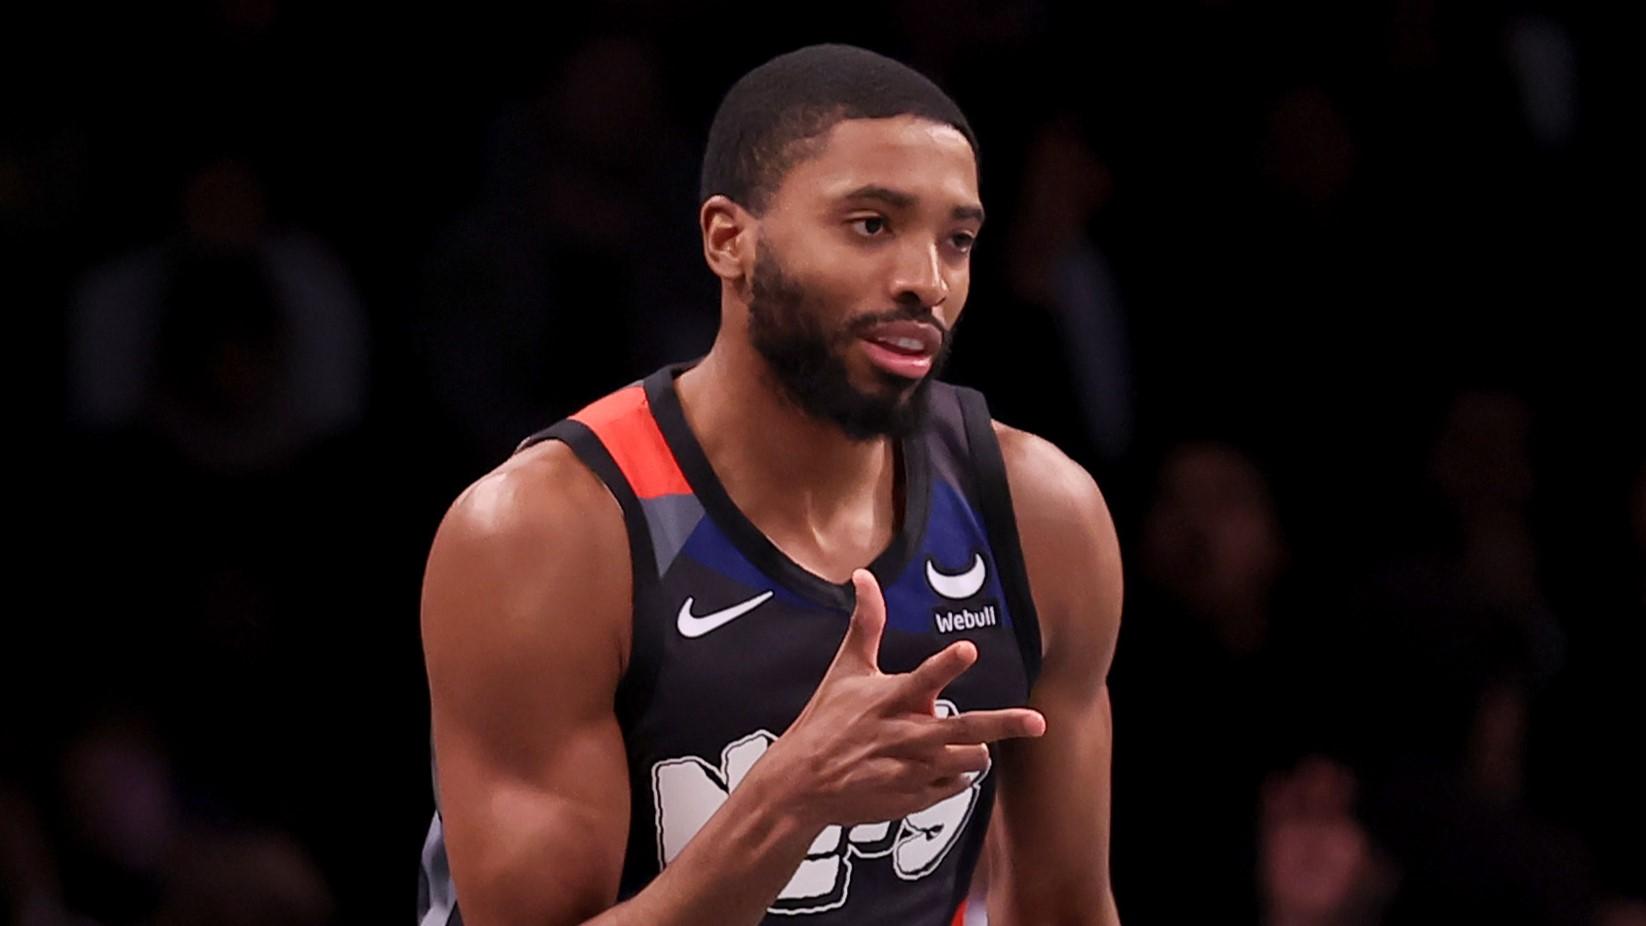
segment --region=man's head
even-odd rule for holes
[[[708,262],[724,283],[727,326],[741,327],[785,395],[804,412],[839,425],[853,439],[906,432],[920,420],[926,388],[948,351],[949,335],[969,291],[969,252],[982,223],[974,136],[957,106],[929,80],[903,65],[862,49],[824,44],[783,55],[749,72],[730,89],[711,128],[703,173],[701,221]]]

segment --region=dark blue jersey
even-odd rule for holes
[[[520,450],[544,440],[563,440],[619,501],[627,525],[633,578],[633,652],[615,702],[627,752],[631,801],[631,825],[618,901],[636,893],[672,861],[809,701],[841,644],[854,604],[853,586],[824,580],[790,560],[747,519],[727,495],[684,417],[673,383],[686,366],[677,364],[614,393],[521,443]],[[1039,664],[1040,643],[999,449],[983,398],[974,391],[933,382],[926,422],[896,445],[903,506],[896,537],[868,568],[880,583],[888,610],[879,663],[887,673],[906,672],[957,639],[973,640],[979,660],[939,695],[938,710],[958,712],[1024,706]],[[959,917],[992,808],[995,780],[985,769],[966,791],[902,819],[825,828],[769,911],[765,923],[947,925]],[[425,844],[421,923],[444,926],[462,922],[445,863],[439,812]]]

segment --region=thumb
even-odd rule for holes
[[[846,662],[862,669],[878,670],[878,654],[886,618],[885,604],[877,582],[871,573],[864,569],[853,571],[852,580],[856,595],[856,604],[835,662]]]

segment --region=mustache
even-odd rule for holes
[[[949,327],[942,323],[928,307],[912,307],[858,316],[847,324],[845,334],[849,337],[855,337],[879,325],[894,322],[915,322],[929,325],[940,333],[944,343],[948,342],[951,333]]]

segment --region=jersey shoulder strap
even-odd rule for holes
[[[931,395],[932,426],[929,430],[934,442],[930,453],[941,477],[959,482],[981,516],[1000,570],[1003,589],[1031,688],[1038,675],[1043,657],[1039,623],[1026,568],[1001,448],[984,395],[975,389],[936,382]]]
[[[523,440],[515,449],[515,454],[545,440],[561,440],[603,482],[621,507],[628,538],[632,580],[631,647],[629,664],[619,685],[616,701],[619,720],[625,724],[642,710],[650,698],[661,656],[662,636],[647,618],[658,595],[660,553],[656,543],[675,544],[680,540],[677,522],[686,522],[681,503],[692,499],[691,491],[653,416],[642,383],[635,382],[592,403],[581,410]]]

